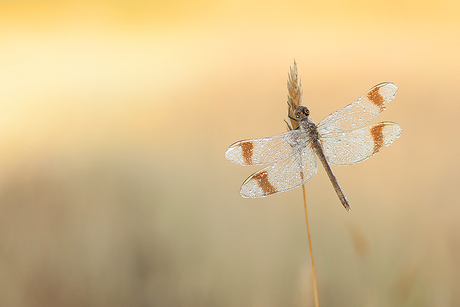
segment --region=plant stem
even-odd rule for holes
[[[311,261],[312,269],[313,283],[314,289],[315,307],[319,307],[316,278],[315,271],[313,255],[312,248],[311,238],[309,224],[307,209],[306,200],[305,186],[303,185],[302,184],[303,196],[304,204],[306,220],[307,232],[308,236],[309,246]]]

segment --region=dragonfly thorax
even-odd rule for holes
[[[308,108],[304,106],[300,106],[295,109],[294,114],[295,115],[300,127],[313,139],[317,139],[318,136],[316,124],[309,118],[310,113]]]

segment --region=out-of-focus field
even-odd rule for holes
[[[0,306],[313,306],[311,271],[301,189],[263,199],[250,200],[239,197],[239,184],[258,168],[242,168],[224,160],[224,150],[236,140],[269,136],[285,131],[287,73],[295,57],[302,80],[304,102],[315,122],[358,98],[371,87],[386,80],[398,84],[399,94],[378,120],[398,122],[404,129],[403,136],[370,160],[354,166],[333,168],[353,208],[350,214],[343,209],[323,169],[306,185],[320,302],[321,306],[456,306],[460,300],[460,207],[458,196],[460,169],[459,149],[460,81],[460,4],[453,1],[323,1],[319,2],[273,1],[18,1],[0,2]]]

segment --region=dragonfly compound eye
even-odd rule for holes
[[[298,106],[294,112],[294,116],[295,114],[296,118],[300,118],[303,114],[305,116],[309,116],[310,113],[308,108],[304,106],[299,106],[299,108]]]

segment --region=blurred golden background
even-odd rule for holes
[[[287,73],[296,58],[303,88],[303,103],[309,107],[314,122],[351,102],[382,81],[397,83],[399,94],[377,121],[395,121],[405,129],[400,139],[373,158],[356,166],[332,168],[354,210],[349,214],[343,209],[323,169],[306,186],[321,306],[455,306],[460,299],[460,207],[457,199],[460,169],[458,128],[460,69],[460,3],[455,1],[188,1],[52,1],[12,0],[0,2],[0,306],[313,306],[312,281],[301,189],[262,199],[250,200],[239,197],[240,183],[258,168],[243,168],[224,161],[224,150],[236,140],[269,136],[285,131]]]

